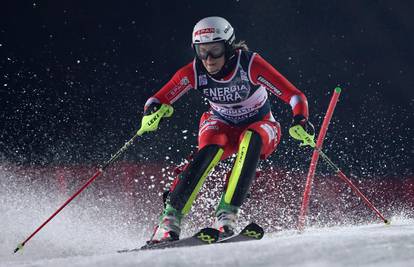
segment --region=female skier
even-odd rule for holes
[[[188,91],[192,89],[199,91],[210,102],[210,110],[203,114],[199,122],[198,150],[192,160],[176,178],[171,186],[164,208],[149,244],[177,240],[179,239],[182,218],[188,213],[195,198],[208,174],[220,160],[224,160],[233,154],[238,153],[225,190],[215,213],[214,227],[222,233],[223,238],[234,234],[238,211],[246,197],[255,174],[259,159],[265,159],[276,149],[281,137],[280,125],[272,116],[267,90],[291,106],[293,113],[293,126],[299,127],[313,137],[314,133],[313,125],[308,122],[308,106],[306,96],[300,91],[259,55],[249,51],[245,42],[235,43],[234,29],[226,19],[219,17],[208,17],[201,20],[195,25],[192,36],[192,44],[195,54],[195,59],[177,71],[170,81],[145,102],[144,115],[140,133],[156,130],[160,119],[172,115],[172,104]],[[296,140],[301,138],[292,135]]]

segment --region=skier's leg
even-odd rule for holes
[[[158,240],[179,239],[181,219],[189,212],[193,202],[208,174],[220,160],[235,152],[228,146],[229,142],[227,136],[228,126],[208,111],[202,117],[200,122],[199,139],[199,151],[193,157],[182,173],[179,174],[171,187],[165,202],[165,207],[160,219],[160,223],[157,227],[151,240]]]
[[[226,189],[223,195],[219,205],[216,211],[216,216],[215,227],[228,235],[232,234],[232,228],[234,228],[236,222],[238,210],[245,200],[249,191],[250,186],[255,175],[257,166],[260,158],[265,159],[275,150],[280,140],[280,126],[273,118],[270,113],[265,119],[248,126],[246,131],[241,136],[239,144],[238,154],[229,178]]]
[[[217,164],[220,160],[226,158],[229,154],[234,152],[229,145],[228,134],[227,134],[229,126],[210,112],[205,112],[200,120],[198,144],[199,142],[199,150],[195,155],[190,163],[178,177],[170,190],[170,193],[167,202],[171,206],[180,211],[182,215],[186,215],[190,210],[192,204],[204,181],[209,173]]]
[[[174,189],[170,192],[168,201],[166,203],[180,211],[182,215],[186,215],[189,211],[194,200],[201,187],[210,171],[217,165],[223,153],[223,149],[217,145],[208,145],[200,150],[195,156],[193,160],[183,172],[178,177],[178,181]]]
[[[245,198],[253,178],[256,172],[256,168],[259,161],[262,144],[262,141],[260,135],[253,131],[249,130],[245,132],[239,147],[238,154],[232,170],[224,197],[224,202],[233,206],[241,206]]]
[[[239,208],[245,199],[256,171],[256,168],[260,157],[262,146],[262,141],[260,135],[253,131],[249,130],[243,134],[239,147],[237,156],[226,188],[216,212],[216,219],[214,227],[216,228],[228,236],[233,234]]]
[[[209,173],[217,164],[219,162],[224,150],[219,145],[210,145],[203,148],[197,152],[193,159],[181,174],[177,177],[173,187],[170,191],[166,200],[165,207],[160,217],[160,222],[156,228],[151,239],[152,242],[171,240],[177,240],[179,237],[181,228],[180,227],[181,221],[184,215],[188,213],[200,189]]]

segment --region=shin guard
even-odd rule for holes
[[[228,210],[236,213],[238,209],[242,204],[246,197],[253,179],[255,177],[257,165],[260,157],[262,142],[260,135],[253,131],[250,130],[246,131],[242,140],[239,146],[238,153],[230,176],[226,190],[222,198],[217,211],[223,209]]]
[[[167,203],[182,213],[182,215],[186,215],[189,211],[200,189],[209,173],[217,164],[220,160],[224,150],[217,145],[208,145],[197,152],[193,159],[187,167],[178,177],[178,181],[173,191],[169,193]]]

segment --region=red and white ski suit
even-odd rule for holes
[[[200,91],[209,102],[211,109],[202,115],[199,126],[198,150],[210,144],[217,144],[224,149],[222,160],[237,152],[238,146],[244,132],[249,129],[258,133],[262,139],[261,159],[266,158],[276,149],[281,137],[280,126],[271,113],[267,90],[291,106],[294,115],[302,115],[308,119],[308,106],[306,96],[293,85],[272,66],[256,53],[246,51],[236,50],[237,62],[236,67],[227,76],[220,80],[216,80],[207,73],[204,68],[200,67],[200,62],[195,59],[177,71],[170,81],[165,84],[157,93],[147,100],[145,107],[155,102],[166,104],[172,104],[188,91],[194,89]]]

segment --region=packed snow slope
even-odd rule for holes
[[[11,255],[12,247],[2,247],[1,258],[1,266],[109,266],[164,266],[168,267],[177,266],[335,266],[414,266],[414,222],[407,220],[397,220],[391,226],[381,225],[372,225],[310,229],[301,235],[294,232],[284,232],[269,234],[263,240],[229,244],[220,244],[198,247],[167,249],[163,250],[138,252],[126,254],[116,254],[115,249],[124,247],[125,241],[122,237],[111,239],[111,245],[105,246],[95,245],[79,236],[73,236],[71,242],[65,247],[63,239],[57,248],[50,243],[33,242],[22,254]],[[87,242],[90,246],[88,250],[81,250]],[[101,235],[102,240],[109,237]]]
[[[264,240],[229,244],[217,244],[199,247],[181,248],[118,254],[116,250],[144,245],[155,220],[142,212],[136,215],[131,216],[138,207],[134,205],[126,209],[124,199],[111,199],[111,195],[104,192],[100,184],[96,185],[95,190],[88,189],[69,205],[38,233],[20,252],[13,254],[13,250],[69,197],[64,194],[53,194],[52,183],[47,187],[44,179],[34,179],[32,174],[23,175],[0,168],[0,266],[16,267],[21,266],[63,267],[81,266],[96,267],[129,266],[181,266],[319,266],[373,266],[377,267],[414,266],[414,220],[412,216],[395,213],[391,225],[377,224],[373,216],[370,224],[342,226],[306,228],[305,232],[300,234],[293,230],[285,230],[273,233],[266,233]],[[194,229],[184,229],[183,235],[190,235]],[[151,203],[144,202],[145,211]]]

